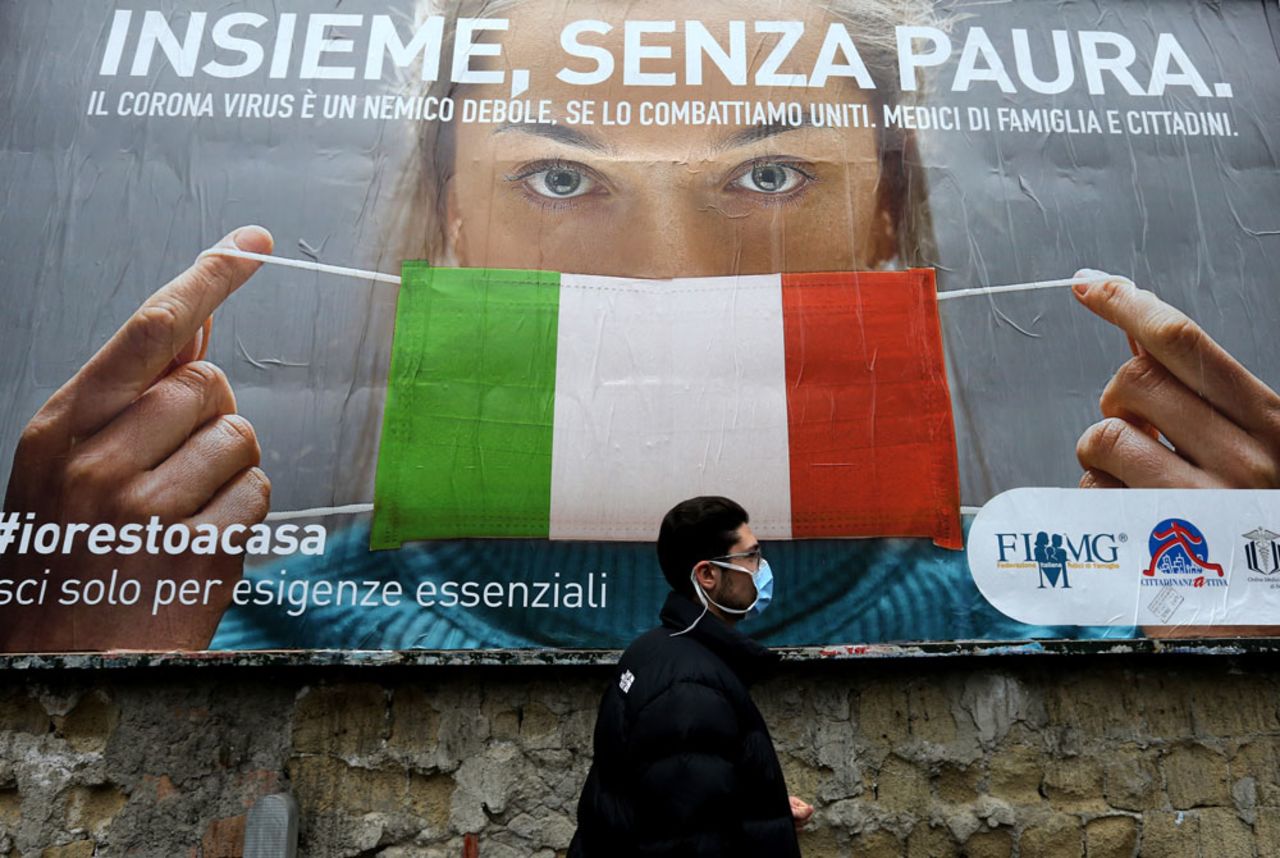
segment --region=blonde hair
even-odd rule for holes
[[[456,168],[453,123],[423,122],[418,124],[410,163],[393,225],[400,241],[399,258],[423,258],[434,261],[445,261],[448,245],[445,189]],[[921,87],[905,92],[900,88],[895,26],[941,25],[930,0],[790,0],[777,6],[814,2],[834,19],[850,25],[862,59],[878,86],[870,93],[873,114],[883,106],[921,101]],[[905,267],[932,265],[937,257],[924,173],[915,133],[877,121],[876,131],[881,165],[879,204],[890,215],[896,238],[896,264]],[[521,4],[522,0],[423,0],[418,7],[418,23],[435,14],[445,19],[441,56],[452,56],[458,18],[488,18]],[[402,92],[441,98],[454,97],[458,85],[446,80],[432,82],[423,91],[421,83],[403,79],[398,85]],[[588,5],[601,6],[615,0],[596,0]]]

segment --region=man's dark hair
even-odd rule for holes
[[[703,496],[682,501],[668,512],[661,523],[657,544],[659,563],[668,582],[672,589],[690,598],[694,596],[690,573],[694,565],[701,561],[722,556],[736,543],[738,529],[749,521],[747,512],[737,503],[725,497]]]

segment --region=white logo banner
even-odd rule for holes
[[[997,610],[1021,622],[1037,625],[1243,625],[1280,624],[1280,490],[1125,490],[1021,488],[1000,494],[981,509],[968,533],[967,554],[970,570],[981,593]]]

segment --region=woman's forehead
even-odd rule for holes
[[[563,126],[517,124],[493,127],[464,126],[463,133],[471,140],[488,139],[507,159],[516,160],[553,149],[561,157],[578,159],[588,163],[607,163],[647,170],[664,166],[678,166],[681,171],[730,163],[778,152],[793,153],[813,163],[836,164],[847,170],[865,169],[867,181],[874,183],[879,173],[879,156],[871,129],[835,129],[796,125],[762,126],[760,135],[744,135],[741,129],[681,124],[669,127],[630,126],[622,128],[585,127],[574,129]]]
[[[731,49],[730,22],[740,22],[745,41],[749,82],[771,57],[781,35],[767,24],[758,30],[756,22],[785,22],[802,25],[804,35],[785,51],[785,71],[807,72],[818,58],[828,26],[837,20],[824,6],[816,2],[754,4],[737,0],[712,0],[691,5],[687,0],[660,0],[642,3],[567,3],[560,0],[533,0],[516,3],[497,14],[508,21],[507,30],[496,35],[502,46],[505,62],[510,68],[542,69],[552,77],[561,67],[590,68],[593,61],[566,54],[560,35],[568,24],[586,20],[603,23],[610,29],[602,34],[596,28],[577,37],[581,44],[607,49],[616,61],[619,79],[629,48],[636,62],[643,62],[643,71],[655,73],[672,72],[683,83],[687,38],[706,45],[708,38],[726,52]],[[721,76],[704,55],[705,83],[710,84]],[[672,32],[660,32],[658,27],[674,25]]]
[[[514,19],[519,16],[553,25],[556,33],[564,23],[586,19],[598,20],[618,26],[627,21],[673,20],[680,23],[693,18],[707,25],[722,24],[732,20],[798,20],[816,23],[833,19],[827,9],[829,4],[811,0],[773,0],[769,2],[753,2],[749,0],[700,0],[696,4],[684,0],[560,0],[517,0],[502,6],[490,16]]]
[[[816,157],[846,163],[875,159],[875,137],[868,128],[813,128],[810,104],[866,104],[869,98],[849,77],[832,78],[822,87],[780,87],[758,85],[756,73],[779,41],[778,33],[755,33],[754,22],[774,19],[800,22],[808,35],[788,50],[781,72],[803,74],[812,69],[832,16],[817,3],[767,4],[712,0],[691,13],[687,2],[663,0],[653,3],[568,3],[557,0],[531,0],[502,9],[508,29],[485,34],[501,44],[502,55],[482,64],[507,71],[502,84],[466,87],[467,97],[502,100],[510,98],[510,80],[515,70],[529,71],[529,88],[519,98],[549,101],[558,124],[546,127],[489,125],[464,134],[502,137],[504,146],[521,138],[540,137],[596,155],[717,162],[733,155],[731,150],[768,149],[774,144],[803,147]],[[748,72],[744,83],[732,84],[708,56],[702,55],[702,82],[689,84],[685,56],[686,29],[694,19],[716,43],[729,50],[729,22],[743,22]],[[605,23],[611,30],[582,35],[581,43],[609,51],[615,63],[614,72],[605,80],[585,86],[567,82],[558,75],[561,69],[590,70],[595,62],[566,53],[558,37],[565,25],[586,19]],[[639,70],[651,75],[672,74],[673,86],[640,85],[624,82],[627,51],[635,51],[635,39],[665,55],[639,58]],[[674,24],[674,32],[647,32],[628,41],[626,26],[660,21]],[[800,120],[775,121],[767,109],[789,103]],[[567,114],[569,105],[584,104],[588,121],[576,121]],[[618,105],[630,106],[629,121],[619,121]],[[707,116],[692,113],[712,105]]]

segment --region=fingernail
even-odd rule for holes
[[[1088,291],[1091,284],[1087,282],[1078,282],[1071,285],[1073,292],[1078,296],[1084,296]],[[1078,279],[1091,278],[1095,276],[1095,272],[1091,269],[1079,269],[1073,276],[1074,279]]]
[[[269,248],[273,241],[271,234],[263,227],[256,225],[250,225],[237,229],[231,236],[237,248],[250,251],[261,250],[265,241]]]
[[[1073,284],[1072,289],[1079,296],[1083,296],[1087,294],[1091,286],[1096,282],[1107,279],[1111,276],[1105,272],[1096,269],[1086,268],[1082,268],[1075,273],[1074,278],[1090,281]]]
[[[264,242],[268,251],[273,243],[273,239],[270,233],[265,228],[255,225],[250,225],[236,229],[222,238],[216,245],[220,247],[237,248],[242,250],[263,252]]]

